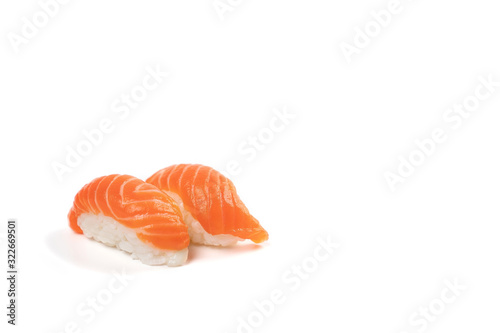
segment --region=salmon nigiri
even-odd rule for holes
[[[90,238],[132,254],[132,258],[138,258],[144,263],[150,265],[160,265],[177,266],[185,263],[188,253],[188,246],[190,241],[187,227],[184,223],[180,209],[173,199],[153,185],[128,175],[111,175],[98,178],[87,184],[76,194],[73,206],[68,215],[70,227],[77,233],[83,234]]]
[[[193,243],[209,245],[224,246],[232,245],[239,241],[249,239],[256,243],[260,243],[268,240],[268,234],[250,213],[239,197],[233,184],[230,180],[217,171],[210,167],[196,164],[179,164],[162,169],[146,180],[164,191],[175,200],[183,212],[184,220],[188,227],[190,237]]]

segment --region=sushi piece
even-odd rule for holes
[[[184,221],[188,227],[190,238],[193,243],[217,246],[229,246],[248,238],[257,244],[268,240],[268,234],[250,213],[239,197],[233,184],[230,180],[217,171],[207,166],[190,164],[179,164],[162,169],[146,180],[164,191],[176,201],[183,213]]]
[[[188,246],[190,241],[187,228],[183,221],[182,214],[174,200],[153,185],[129,175],[111,175],[98,178],[87,184],[76,194],[73,206],[68,215],[69,225],[76,233],[83,234],[89,238],[132,254],[132,257],[148,265],[159,265],[178,266],[184,264],[188,255]]]

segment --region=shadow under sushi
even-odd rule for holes
[[[128,272],[135,272],[148,271],[153,269],[171,268],[166,266],[151,266],[143,264],[138,260],[133,259],[130,254],[124,252],[96,241],[90,240],[86,237],[75,233],[69,229],[61,229],[50,233],[46,236],[45,241],[49,249],[60,259],[81,268],[110,273],[124,269]],[[179,268],[184,267],[188,264],[201,260],[215,260],[260,250],[267,245],[254,244],[249,241],[226,247],[220,247],[190,244],[187,262],[182,266],[172,268]]]
[[[143,264],[138,260],[132,259],[131,255],[115,248],[107,246],[102,243],[90,240],[86,237],[75,233],[71,230],[67,229],[62,229],[51,233],[47,236],[45,240],[49,249],[60,259],[81,268],[110,273],[115,272],[120,272],[124,269],[128,272],[137,272],[149,270],[154,266],[148,266]]]

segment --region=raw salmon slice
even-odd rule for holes
[[[250,213],[237,194],[234,184],[227,178],[217,171],[210,167],[197,164],[179,164],[162,169],[146,180],[156,186],[175,199],[184,214],[184,221],[188,225],[192,243],[212,245],[231,245],[241,240],[249,239],[256,243],[260,243],[268,240],[268,233]]]
[[[183,221],[181,210],[173,199],[153,185],[129,175],[110,175],[95,179],[83,187],[75,197],[73,206],[68,215],[70,227],[77,233],[83,233],[88,237],[130,253],[144,263],[152,265],[166,264],[172,266],[180,265],[187,260],[187,248],[190,241],[187,227]]]

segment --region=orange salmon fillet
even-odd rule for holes
[[[208,233],[213,235],[228,234],[245,239],[249,239],[256,243],[260,243],[268,240],[268,233],[250,213],[237,194],[234,184],[222,174],[210,167],[197,164],[181,164],[168,167],[159,171],[145,181],[156,186],[161,190],[173,192],[180,196],[186,208]]]
[[[157,248],[164,250],[180,250],[186,248],[190,243],[187,226],[183,222],[182,214],[175,201],[155,186],[129,175],[110,175],[95,179],[86,185],[76,194],[73,206],[68,215],[70,227],[77,233],[83,233],[77,222],[78,218],[82,213],[101,214],[112,218],[124,226],[135,230],[138,238],[142,241]]]

